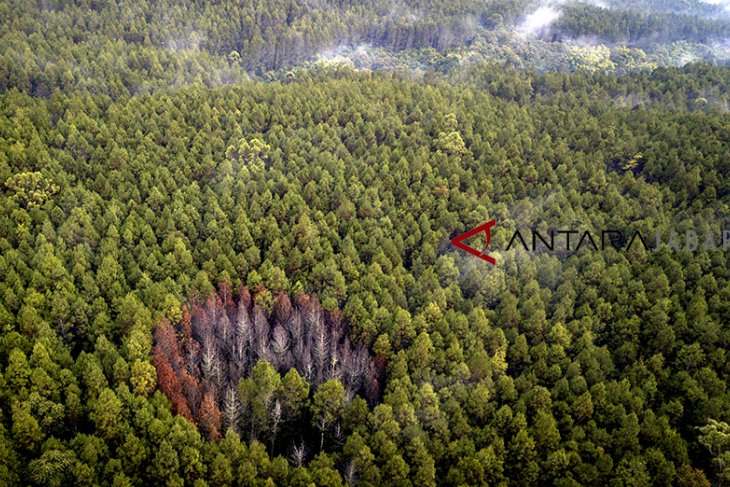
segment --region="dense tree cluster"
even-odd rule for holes
[[[730,218],[729,68],[702,64],[648,71],[654,64],[641,49],[549,43],[523,36],[518,48],[505,41],[534,3],[521,0],[368,2],[296,0],[217,2],[197,0],[151,2],[21,0],[0,4],[0,358],[0,485],[274,485],[293,486],[573,485],[703,486],[730,480],[730,329],[730,253],[717,249],[661,251],[497,252],[495,267],[451,247],[450,238],[495,217],[494,248],[504,248],[514,228],[616,228],[648,235],[693,229],[720,237]],[[632,14],[568,4],[559,22],[574,35],[595,33],[624,42],[676,28],[687,36],[710,37],[726,24],[676,14],[680,0],[661,0],[663,14],[643,12],[655,0],[640,0]],[[372,44],[412,66],[429,66],[421,74],[358,72],[338,64],[281,69],[344,42]],[[538,73],[524,62],[549,52],[544,64],[565,72]],[[717,10],[688,0],[693,12],[706,16]]]
[[[706,2],[702,0],[609,0],[598,5],[606,5],[611,8],[620,9],[633,9],[648,12],[679,13],[708,17],[717,17],[722,16],[725,10],[723,5],[718,2]]]
[[[568,46],[518,34],[516,27],[540,5],[528,0],[455,1],[411,0],[407,2],[330,0],[245,0],[213,2],[198,0],[170,0],[151,2],[21,0],[0,4],[0,90],[14,89],[46,98],[58,90],[64,92],[87,91],[95,96],[105,95],[114,99],[197,83],[210,87],[240,83],[248,79],[285,79],[291,67],[318,59],[336,58],[343,48],[377,53],[373,62],[355,58],[355,64],[378,70],[391,68],[445,72],[458,71],[462,65],[482,61],[506,63],[513,67],[557,71],[577,71],[586,66],[606,72],[645,70],[655,67],[681,65],[692,59],[727,64],[727,51],[720,43],[728,29],[728,21],[722,19],[720,8],[694,0],[681,2],[685,11],[676,13],[678,0],[611,1],[611,10],[580,3],[562,5],[562,16],[544,32],[544,40],[556,40],[589,37],[590,42],[612,50],[611,63],[600,63],[592,56],[582,56],[577,63]],[[656,41],[678,40],[668,45]]]
[[[0,4],[0,35],[4,48],[0,56],[0,89],[16,88],[45,97],[57,87],[64,89],[86,89],[114,97],[147,92],[161,86],[179,86],[193,81],[212,85],[236,83],[247,78],[247,73],[259,73],[291,65],[344,43],[367,43],[395,50],[426,47],[441,49],[464,43],[479,24],[482,12],[476,0],[445,2],[426,0],[397,4],[383,0],[369,0],[365,2],[296,0],[213,2],[198,0],[174,0],[151,3],[106,1],[72,2],[23,0]],[[511,0],[500,7],[516,9],[523,1]]]
[[[365,485],[536,483],[603,485],[610,482],[699,485],[727,474],[723,440],[730,415],[727,386],[728,254],[721,251],[643,253],[587,252],[565,255],[505,253],[494,268],[448,246],[449,237],[495,216],[503,228],[532,224],[562,226],[619,224],[649,233],[687,227],[719,231],[728,207],[728,114],[721,109],[727,69],[697,66],[628,77],[516,73],[492,68],[472,71],[459,85],[340,70],[300,72],[284,83],[254,83],[211,89],[195,86],[115,101],[83,92],[38,98],[13,90],[0,95],[1,258],[2,467],[3,483],[174,483],[222,484],[270,480],[282,485],[359,483]],[[364,346],[386,372],[379,400],[368,404],[366,391],[298,365],[293,332],[288,334],[291,357],[274,352],[288,340],[280,331],[280,290],[291,296],[317,293],[325,324],[340,312],[354,351]],[[227,327],[226,320],[247,316],[262,340],[250,341],[235,390],[215,377],[231,373],[232,340],[220,340]],[[198,391],[191,401],[176,354],[199,347],[194,364]],[[215,282],[256,290],[241,316],[237,300],[215,289]],[[299,411],[299,418],[284,424],[285,411]],[[494,232],[495,245],[503,245],[508,232]],[[629,96],[637,96],[634,108],[621,106]],[[295,299],[291,312],[308,307]],[[702,93],[713,103],[697,104]],[[158,368],[164,355],[171,368]]]
[[[700,42],[724,41],[730,29],[730,20],[721,14],[713,18],[704,17],[682,13],[643,12],[631,9],[620,10],[604,8],[585,3],[567,4],[562,9],[562,14],[543,35],[553,41],[560,40],[565,37],[570,38],[596,38],[607,43],[623,43],[646,46],[652,43],[663,43],[681,40]]]

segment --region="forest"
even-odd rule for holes
[[[388,2],[146,2],[17,0],[0,5],[0,365],[0,486],[210,486],[711,486],[730,482],[730,265],[724,248],[650,252],[640,245],[565,253],[527,252],[519,246],[495,253],[495,266],[451,246],[450,239],[495,217],[494,249],[505,249],[515,229],[619,229],[627,235],[694,231],[702,235],[730,230],[730,66],[705,62],[645,66],[635,47],[613,46],[596,61],[563,41],[525,40],[526,51],[513,51],[509,41],[529,2],[407,2],[397,13]],[[314,53],[342,40],[371,43],[380,55],[409,69],[363,68],[352,62],[315,62]],[[567,6],[556,22],[569,22],[597,6]],[[656,16],[677,15],[670,0]],[[493,44],[510,60],[487,57]],[[548,44],[554,59],[538,58]],[[587,16],[614,25],[614,17]],[[720,24],[697,20],[702,30]]]
[[[632,44],[664,43],[684,39],[693,39],[700,42],[707,42],[713,39],[721,40],[727,37],[730,32],[730,19],[722,16],[715,18],[707,18],[677,13],[646,13],[630,10],[621,11],[606,9],[588,4],[575,4],[565,6],[562,16],[550,27],[554,32],[546,35],[551,36],[554,41],[561,36],[566,36],[576,38],[593,36],[610,43],[622,42]]]
[[[610,9],[583,3],[566,3],[556,12],[557,19],[529,33],[523,30],[526,17],[541,12],[538,0],[443,1],[421,0],[398,3],[382,0],[360,2],[324,0],[246,0],[207,2],[194,0],[163,0],[150,7],[149,2],[16,0],[0,4],[0,91],[15,89],[47,99],[56,89],[65,92],[85,91],[114,99],[197,83],[212,87],[238,84],[247,80],[285,80],[291,70],[321,59],[327,61],[343,50],[347,60],[367,69],[458,74],[466,65],[492,63],[539,71],[623,73],[681,66],[692,60],[729,66],[728,36],[730,19],[718,6],[692,0],[679,9],[676,0],[644,0],[627,6],[623,0],[612,0]]]

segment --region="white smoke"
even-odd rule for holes
[[[537,35],[555,21],[561,15],[561,11],[553,7],[554,6],[543,5],[533,12],[527,15],[524,21],[517,28],[518,32],[527,35]]]
[[[525,35],[538,35],[547,28],[562,15],[561,7],[566,4],[573,3],[583,3],[602,8],[609,8],[608,4],[603,0],[584,0],[577,2],[570,0],[548,0],[540,2],[537,8],[526,16],[522,23],[517,26],[517,31]],[[714,0],[717,1],[730,1],[730,0]]]

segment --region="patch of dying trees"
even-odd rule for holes
[[[218,439],[222,428],[232,427],[239,432],[245,431],[254,419],[246,409],[249,405],[239,384],[250,375],[257,363],[266,362],[281,375],[293,369],[306,381],[307,389],[312,390],[332,379],[341,382],[348,402],[359,392],[372,402],[379,397],[384,365],[382,361],[371,358],[366,347],[353,344],[347,336],[347,331],[339,312],[331,312],[323,309],[316,297],[301,294],[292,302],[287,294],[282,292],[276,298],[270,314],[254,302],[248,289],[242,288],[235,299],[229,286],[224,284],[204,301],[182,306],[182,321],[176,324],[164,319],[156,328],[153,362],[157,370],[159,387],[167,395],[177,413],[196,423],[209,438]],[[281,410],[281,402],[273,394],[265,405],[272,418]]]

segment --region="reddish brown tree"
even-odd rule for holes
[[[153,358],[153,363],[156,368],[158,376],[158,384],[161,390],[170,400],[175,411],[182,416],[191,421],[194,419],[188,406],[187,401],[182,392],[182,387],[175,372],[166,357],[157,353]]]
[[[199,426],[209,439],[214,440],[219,440],[222,415],[211,392],[207,392],[203,397],[197,418]]]
[[[340,380],[351,398],[357,391],[364,391],[371,401],[379,397],[384,369],[384,358],[371,362],[366,348],[351,344],[340,314],[323,310],[316,297],[301,294],[292,302],[285,293],[279,293],[274,300],[271,314],[253,302],[249,291],[243,287],[234,300],[229,286],[224,284],[204,301],[183,305],[181,322],[174,325],[167,321],[160,322],[155,332],[154,363],[157,368],[160,388],[171,400],[176,411],[185,417],[195,421],[209,438],[217,438],[220,433],[222,418],[221,408],[226,411],[226,426],[237,428],[239,405],[230,392],[235,391],[241,378],[248,376],[257,362],[266,361],[280,374],[294,367],[304,379],[315,387],[333,378]]]

